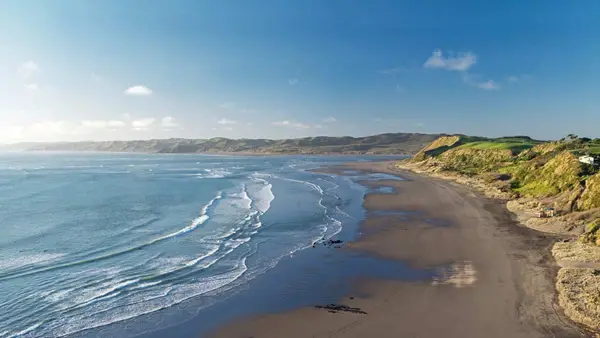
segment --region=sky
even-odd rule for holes
[[[32,141],[122,140],[178,137],[193,138],[285,138],[324,135],[361,136],[389,132],[456,133],[485,136],[527,135],[542,139],[556,139],[570,133],[600,138],[600,39],[600,1],[519,1],[381,0],[359,1],[333,0],[191,0],[115,0],[93,1],[63,0],[0,0],[0,143]]]

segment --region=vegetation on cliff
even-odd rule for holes
[[[558,141],[546,142],[538,141],[522,136],[491,139],[455,135],[451,136],[442,136],[425,147],[410,160],[413,164],[417,164],[431,171],[447,171],[480,178],[486,182],[505,188],[515,197],[539,198],[542,204],[553,207],[563,213],[590,210],[600,207],[600,176],[595,166],[582,163],[577,158],[581,155],[593,153],[598,141],[579,137],[572,135]],[[493,181],[499,181],[503,184],[497,184]]]

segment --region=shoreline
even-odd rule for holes
[[[352,286],[347,295],[338,301],[341,310],[313,307],[305,307],[281,313],[260,315],[235,320],[213,332],[213,337],[278,337],[284,327],[288,337],[326,336],[363,337],[367,336],[382,337],[414,336],[421,337],[548,337],[586,337],[583,329],[568,319],[558,308],[554,280],[558,268],[550,257],[551,237],[520,225],[501,201],[483,198],[471,189],[445,181],[388,168],[391,162],[364,162],[324,170],[339,174],[346,169],[399,175],[407,179],[365,182],[369,187],[385,186],[394,188],[392,193],[369,192],[363,201],[368,216],[360,227],[361,236],[357,240],[347,244],[344,251],[353,252],[405,262],[411,267],[435,272],[429,280],[408,282],[396,279],[384,279],[367,276],[355,278],[349,282]],[[343,307],[360,310],[360,312],[345,311]]]
[[[395,170],[406,170],[428,177],[432,177],[458,183],[476,190],[488,197],[506,202],[506,208],[515,215],[521,225],[552,237],[554,240],[551,246],[551,256],[555,262],[556,267],[553,271],[553,278],[555,282],[555,292],[559,306],[569,319],[579,324],[587,331],[600,331],[600,309],[597,305],[600,286],[600,247],[582,243],[579,239],[584,234],[586,226],[589,222],[585,216],[589,211],[581,212],[583,218],[573,212],[569,214],[547,218],[540,218],[535,215],[542,201],[534,198],[516,197],[505,191],[480,179],[468,177],[454,172],[437,171],[421,167],[421,163],[400,162],[393,165]],[[595,337],[600,337],[600,333],[596,333]]]

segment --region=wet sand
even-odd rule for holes
[[[332,173],[350,169],[364,171],[400,174],[405,180],[389,180],[364,183],[375,188],[382,186],[393,187],[394,193],[369,193],[363,203],[368,213],[361,227],[361,235],[356,241],[346,244],[344,250],[367,253],[373,256],[404,261],[414,268],[431,269],[436,271],[435,277],[419,282],[377,279],[366,276],[353,278],[350,293],[337,303],[354,309],[341,308],[333,309],[309,307],[282,313],[262,315],[238,320],[218,329],[212,336],[221,337],[427,337],[587,337],[586,333],[578,326],[567,319],[558,305],[554,285],[557,267],[550,255],[551,237],[519,225],[501,202],[487,199],[462,186],[449,182],[391,170],[388,162],[350,164],[344,168],[329,168]]]

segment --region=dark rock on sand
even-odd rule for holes
[[[326,305],[316,305],[315,308],[325,309],[329,312],[335,313],[342,312],[347,312],[361,314],[366,314],[368,313],[359,308],[355,307],[350,307],[345,305],[335,304],[328,304]]]

